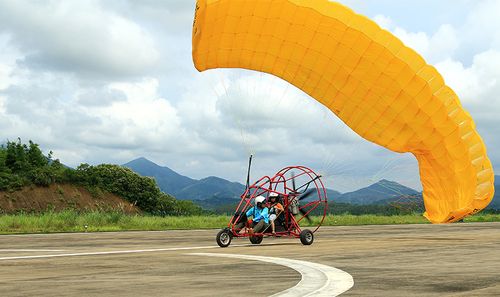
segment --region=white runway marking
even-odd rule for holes
[[[45,249],[0,249],[0,252],[62,252],[66,250]]]
[[[93,232],[77,232],[55,233],[42,233],[20,234],[2,234],[1,237],[34,237],[57,236],[66,236],[83,235],[87,235],[91,236],[93,235],[116,234],[123,234],[128,235],[126,234],[147,233],[163,233],[171,231],[174,232],[180,232],[186,230],[178,229],[173,230],[149,231],[113,231],[97,232],[91,231]],[[221,229],[197,229],[195,230],[189,230],[189,232],[203,232],[212,231],[216,232]]]
[[[186,247],[177,247],[167,248],[153,249],[131,250],[118,250],[112,251],[90,252],[71,253],[57,254],[35,255],[22,256],[0,257],[0,260],[13,260],[34,259],[47,258],[64,257],[87,256],[107,255],[124,254],[139,253],[162,252],[167,251],[188,250],[209,249],[213,249],[215,248],[220,249],[220,247],[216,245],[210,246]],[[232,245],[232,247],[237,247],[256,246],[251,244],[243,244],[239,245]],[[268,243],[266,244],[260,244],[263,245],[276,245],[280,243]],[[39,249],[35,251],[40,251]]]
[[[256,256],[250,255],[203,253],[190,253],[193,255],[220,257],[254,260],[276,264],[286,266],[295,270],[302,274],[302,280],[295,286],[291,288],[273,295],[271,297],[292,297],[313,296],[317,297],[324,296],[337,296],[348,290],[354,285],[354,281],[351,275],[346,272],[336,268],[325,265],[304,261],[281,258]]]

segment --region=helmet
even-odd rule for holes
[[[259,203],[263,203],[265,200],[266,199],[262,196],[257,196],[255,199],[255,204],[257,205]]]
[[[280,197],[279,196],[279,194],[274,192],[271,192],[269,195],[269,199],[276,198]]]

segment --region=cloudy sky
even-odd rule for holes
[[[309,166],[324,175],[328,187],[342,191],[352,190],[386,178],[421,190],[417,164],[412,155],[394,153],[361,139],[325,108],[279,79],[249,71],[215,70],[200,74],[194,69],[191,58],[191,27],[195,0],[133,1],[16,1],[2,0],[0,4],[0,142],[21,138],[39,143],[44,151],[52,150],[55,156],[67,165],[110,163],[121,164],[141,156],[196,179],[214,175],[234,181],[244,182],[248,154],[255,154],[253,176],[275,173],[281,167],[297,164]],[[425,1],[380,0],[376,1],[344,0],[344,4],[375,20],[421,54],[442,73],[446,81],[457,93],[466,109],[471,113],[484,140],[495,168],[500,168],[500,19],[500,1],[455,0]]]

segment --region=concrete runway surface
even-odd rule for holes
[[[298,271],[284,265],[251,260],[252,256],[280,258],[303,261],[330,266],[348,273],[354,280],[354,286],[341,296],[500,296],[500,223],[461,223],[449,225],[397,225],[375,226],[323,227],[315,235],[315,242],[310,246],[303,246],[298,239],[265,238],[261,245],[249,245],[247,239],[234,239],[230,247],[223,249],[216,246],[215,237],[218,230],[143,232],[12,235],[0,236],[0,296],[268,296],[285,291],[297,285],[304,276]],[[207,253],[241,255],[229,258],[202,255]],[[314,283],[308,280],[306,286]]]

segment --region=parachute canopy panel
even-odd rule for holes
[[[354,131],[364,138],[396,152],[411,152],[418,160],[426,211],[424,215],[433,223],[453,222],[487,207],[494,194],[494,173],[483,142],[470,115],[463,109],[456,94],[449,88],[435,68],[427,64],[423,58],[390,33],[380,28],[376,23],[340,4],[322,0],[198,0],[193,28],[193,58],[195,66],[199,71],[216,68],[241,68],[264,72],[280,77],[302,90],[331,110]]]

